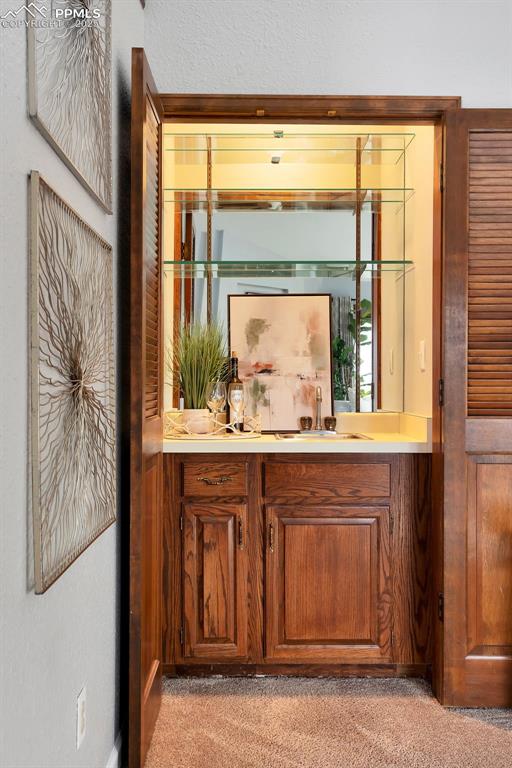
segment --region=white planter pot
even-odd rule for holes
[[[349,400],[334,400],[334,413],[343,412],[351,412],[351,404]]]
[[[189,431],[198,434],[207,434],[212,431],[213,421],[209,411],[206,407],[205,409],[184,409],[182,413],[182,424],[187,427]]]

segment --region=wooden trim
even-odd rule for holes
[[[209,677],[213,675],[218,675],[236,677],[273,676],[305,677],[316,678],[333,677],[337,678],[368,677],[383,678],[410,677],[423,678],[430,681],[430,667],[426,664],[410,664],[406,665],[389,663],[369,664],[306,664],[302,662],[298,664],[278,664],[274,663],[244,664],[231,663],[225,664],[163,664],[163,674],[174,677]]]
[[[437,608],[437,595],[444,593],[443,578],[443,495],[444,485],[443,462],[443,430],[442,419],[443,411],[439,399],[439,387],[443,372],[442,349],[443,305],[443,176],[445,164],[444,151],[444,126],[439,123],[434,126],[433,227],[433,281],[432,304],[432,458],[431,491],[432,520],[431,525],[431,552],[432,595],[430,620],[432,627],[432,681],[434,692],[439,699],[442,690],[443,668],[443,624],[439,619]]]
[[[165,122],[182,120],[201,122],[215,121],[270,122],[277,120],[288,122],[320,122],[331,123],[353,121],[367,121],[430,120],[442,118],[447,111],[460,108],[462,98],[445,96],[426,97],[410,96],[260,95],[236,94],[159,94],[160,101]]]
[[[473,418],[466,419],[466,451],[477,453],[498,453],[502,454],[512,453],[512,419],[504,418],[493,418],[489,419]]]

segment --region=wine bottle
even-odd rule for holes
[[[231,423],[236,431],[243,432],[243,416],[244,394],[243,384],[238,375],[238,358],[236,352],[232,351],[230,358],[230,373],[228,387],[228,404],[229,408],[228,417],[228,423]]]

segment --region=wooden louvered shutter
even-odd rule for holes
[[[145,418],[157,417],[160,413],[161,407],[162,388],[160,384],[161,374],[161,314],[160,310],[161,292],[160,230],[159,191],[160,145],[160,121],[153,104],[149,102],[147,111],[146,134],[146,179],[145,190],[146,194],[144,228],[144,244],[145,338],[145,361],[146,369],[144,379],[144,410]]]
[[[132,60],[131,182],[130,333],[130,583],[128,768],[139,768],[143,765],[160,705],[162,632],[161,627],[162,499],[162,378],[161,351],[161,272],[160,107],[153,80],[142,49],[133,49]]]
[[[445,156],[444,347],[445,404],[443,420],[444,438],[444,667],[442,701],[448,705],[473,706],[512,706],[512,219],[512,110],[456,110],[447,116]]]
[[[512,417],[512,131],[474,130],[469,135],[468,307],[468,353],[467,406],[468,416],[483,417]]]

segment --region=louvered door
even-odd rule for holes
[[[444,365],[445,387],[444,441],[445,470],[444,507],[444,675],[442,699],[446,704],[468,706],[512,706],[512,110],[457,110],[447,115],[446,136],[444,295]]]
[[[159,104],[151,74],[142,49],[134,49],[132,59],[131,192],[130,329],[130,609],[129,712],[128,755],[130,768],[139,768],[143,765],[160,705],[162,632],[161,625],[162,497],[162,381],[161,348],[160,123]]]

